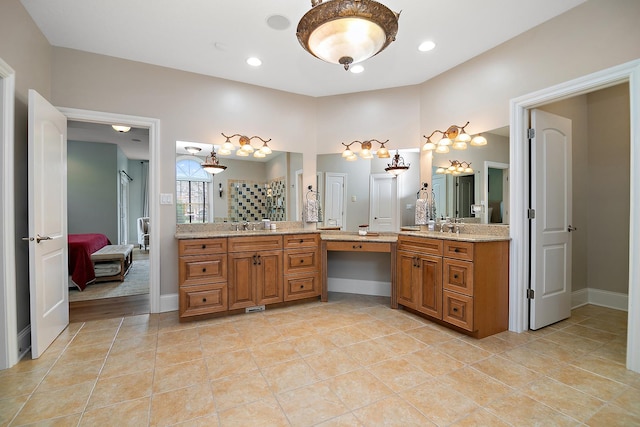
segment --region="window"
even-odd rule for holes
[[[187,158],[183,158],[176,161],[176,194],[177,224],[192,223],[202,223],[207,222],[210,214],[210,202],[209,198],[212,179],[211,175],[202,169],[199,161]]]

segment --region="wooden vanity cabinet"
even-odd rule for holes
[[[297,234],[285,235],[283,244],[284,248],[284,301],[290,301],[312,297],[320,296],[321,292],[320,271],[320,236],[316,233],[306,233],[304,234]]]
[[[228,245],[229,274],[228,283],[228,306],[229,310],[244,308],[281,302],[284,300],[283,291],[282,236],[252,236],[230,237]]]
[[[415,238],[401,236],[398,241],[397,261],[397,295],[398,303],[405,306],[438,319],[442,319],[442,241],[431,239]]]
[[[204,314],[227,311],[227,238],[216,238],[214,239],[203,239],[183,240],[179,241],[179,317],[183,319]]]

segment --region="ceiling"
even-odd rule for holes
[[[362,63],[365,69],[360,75],[347,72],[341,66],[325,63],[306,52],[299,44],[295,34],[298,21],[312,7],[309,0],[182,0],[21,0],[23,5],[52,45],[117,57],[251,84],[314,97],[333,95],[419,84],[500,44],[580,4],[583,0],[381,0],[392,10],[401,13],[396,41],[378,55]],[[280,30],[271,28],[266,20],[275,15],[286,18],[290,26]],[[426,39],[435,42],[437,47],[429,52],[419,52],[417,46]],[[262,59],[262,66],[255,68],[247,65],[246,60],[250,55]]]
[[[115,131],[109,124],[94,123],[68,120],[67,125],[67,139],[71,141],[105,143],[109,143],[118,145],[128,159],[135,160],[149,160],[149,129],[132,128],[129,132],[123,133]]]

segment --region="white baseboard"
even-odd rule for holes
[[[30,325],[27,325],[23,330],[18,333],[18,360],[20,360],[28,353],[31,348],[31,332]]]
[[[619,293],[592,288],[587,288],[572,292],[572,308],[576,308],[587,304],[591,304],[605,307],[624,311],[628,311],[628,294]]]
[[[390,282],[382,282],[361,280],[338,278],[333,278],[329,277],[327,280],[327,288],[329,292],[336,292],[360,294],[367,295],[384,296],[389,297],[391,294],[391,286]]]
[[[173,294],[166,294],[160,296],[160,313],[164,312],[177,311],[179,307],[179,298],[177,293]]]

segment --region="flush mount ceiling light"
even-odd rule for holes
[[[354,151],[351,150],[351,146],[356,143],[360,144],[360,149],[359,153],[361,158],[365,159],[369,159],[373,158],[372,146],[372,142],[376,142],[380,144],[380,147],[375,153],[378,158],[390,158],[389,150],[384,145],[389,142],[387,140],[383,142],[376,139],[371,139],[373,140],[361,141],[356,140],[349,143],[341,143],[345,148],[341,156],[348,161],[353,161],[357,160],[357,156]]]
[[[409,163],[405,163],[403,158],[399,154],[397,149],[396,153],[393,158],[391,163],[386,166],[385,171],[393,175],[397,176],[403,173],[409,169],[410,165]]]
[[[193,146],[186,146],[184,147],[187,152],[194,155],[200,152],[201,150],[201,148]]]
[[[470,174],[474,172],[470,165],[471,165],[471,162],[460,161],[456,160],[449,160],[450,166],[446,168],[444,167],[438,167],[435,173],[442,174],[450,174],[457,175],[466,174]]]
[[[112,125],[112,128],[118,132],[123,133],[129,132],[131,129],[131,127],[130,126],[118,125]]]
[[[229,155],[232,151],[236,150],[236,148],[231,141],[232,138],[237,137],[240,146],[236,153],[237,156],[246,157],[255,151],[261,154],[254,154],[254,157],[262,158],[273,152],[268,145],[271,139],[266,140],[258,136],[248,137],[244,135],[236,134],[228,136],[223,133],[221,134],[227,139],[219,151],[220,155]],[[251,144],[251,141],[255,139],[262,141],[263,145],[255,149]]]
[[[201,165],[202,169],[211,174],[217,174],[226,170],[227,166],[221,165],[220,166],[219,161],[215,152],[215,147],[212,146],[212,150],[210,156],[207,156],[205,160]]]
[[[478,135],[473,138],[468,134],[467,135],[465,128],[469,125],[468,121],[464,126],[452,125],[445,131],[435,130],[428,136],[424,135],[422,136],[427,139],[421,150],[425,151],[434,151],[441,154],[448,153],[450,147],[456,150],[467,150],[467,143],[469,143],[473,146],[482,146],[487,144],[487,140],[482,135]],[[432,142],[431,139],[436,133],[442,134],[442,138],[436,143]]]
[[[380,3],[370,0],[311,0],[312,8],[301,19],[298,25],[296,35],[303,48],[316,57],[329,63],[341,64],[347,71],[352,64],[361,62],[379,53],[395,40],[398,29],[398,19],[401,13],[396,13]]]

